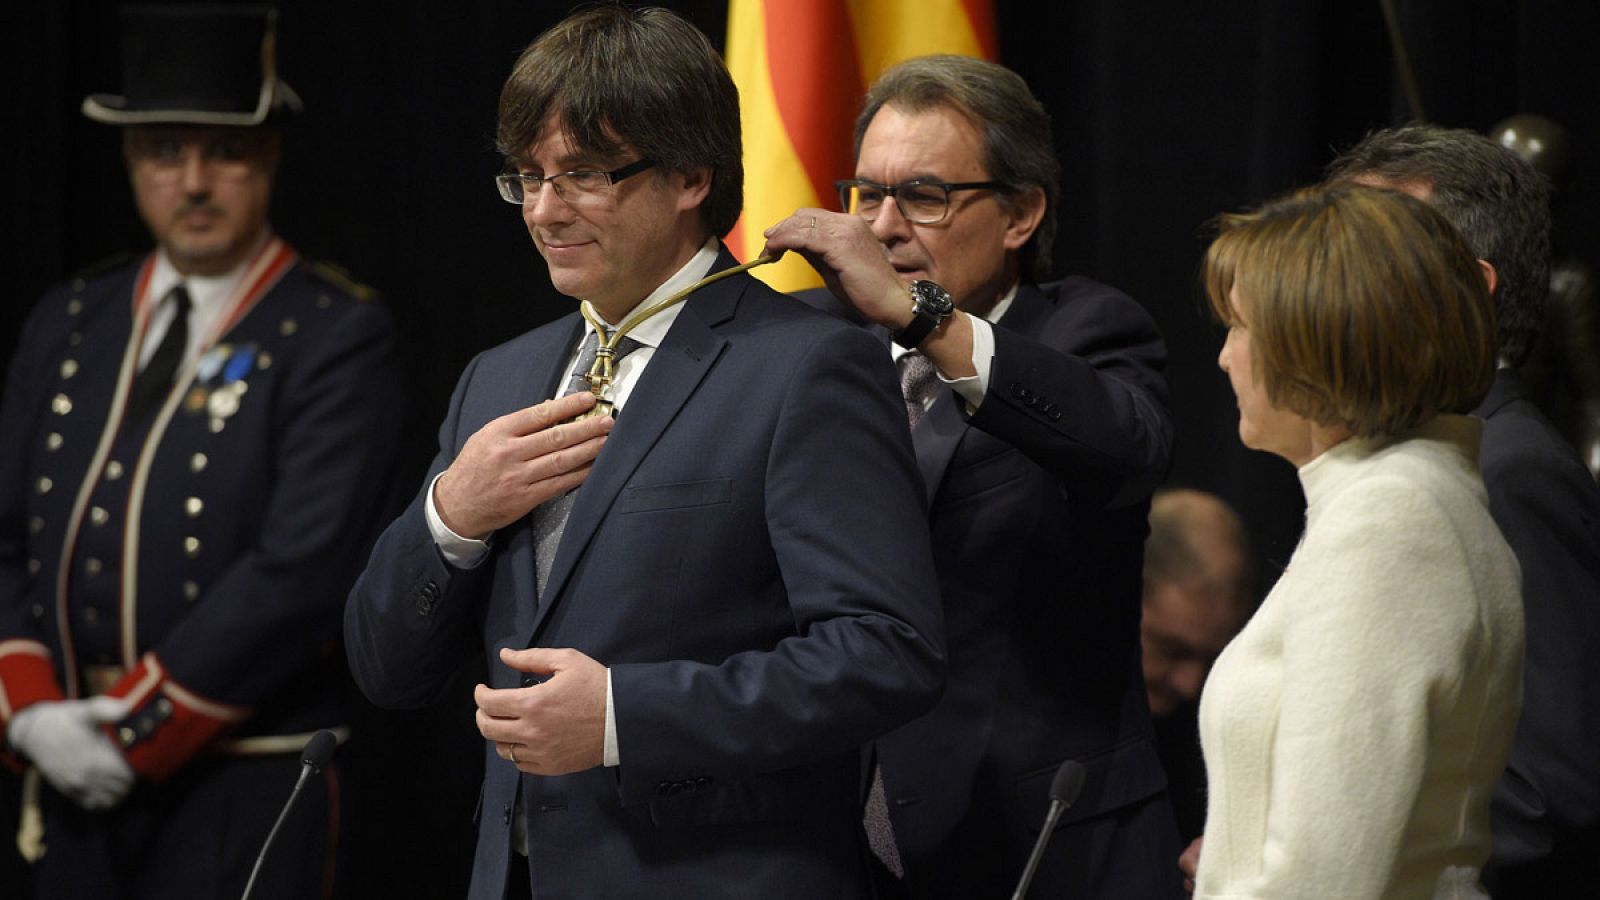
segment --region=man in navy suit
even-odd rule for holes
[[[1125,294],[1081,277],[1037,285],[1049,262],[1059,182],[1048,116],[1018,76],[997,65],[963,57],[924,57],[894,67],[873,86],[856,123],[856,177],[840,183],[843,214],[805,208],[769,231],[769,247],[801,251],[823,274],[844,312],[888,337],[906,383],[906,409],[931,508],[930,522],[948,635],[949,682],[935,709],[875,742],[877,776],[868,794],[868,831],[889,878],[888,890],[918,898],[1000,896],[1014,885],[1043,823],[1054,772],[1067,759],[1088,769],[1084,789],[1052,836],[1034,882],[1034,897],[1158,898],[1177,894],[1177,831],[1152,733],[1140,663],[1141,564],[1149,497],[1168,469],[1173,437],[1164,381],[1165,345],[1149,316]]]
[[[1542,176],[1514,152],[1475,132],[1419,125],[1374,132],[1331,163],[1329,176],[1403,190],[1437,207],[1458,228],[1481,260],[1496,302],[1501,364],[1489,394],[1474,414],[1485,419],[1479,461],[1492,513],[1521,564],[1526,625],[1523,709],[1508,765],[1490,804],[1495,841],[1483,878],[1495,898],[1555,900],[1593,895],[1592,868],[1600,845],[1600,656],[1593,651],[1600,634],[1600,490],[1574,450],[1526,395],[1518,373],[1540,336],[1549,282],[1549,189]]]
[[[582,301],[581,310],[476,357],[461,378],[440,431],[440,450],[418,498],[382,536],[347,608],[346,634],[358,683],[380,705],[426,704],[475,645],[488,656],[489,680],[475,691],[487,758],[471,897],[865,897],[866,849],[860,839],[860,745],[929,708],[943,684],[943,635],[920,486],[890,363],[871,337],[735,273],[651,314],[705,276],[735,263],[718,241],[738,216],[743,180],[737,92],[706,37],[669,12],[605,6],[580,11],[538,38],[519,59],[502,92],[497,139],[510,171],[499,179],[502,197],[516,204],[557,289]],[[619,329],[608,381],[587,379],[601,334]],[[569,422],[603,402],[617,411]]]

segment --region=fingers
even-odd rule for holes
[[[530,435],[559,426],[594,407],[596,399],[590,391],[577,391],[510,414],[506,417],[515,434]],[[595,422],[599,419],[590,419],[583,422]]]
[[[574,657],[581,656],[577,651],[566,648],[548,648],[537,647],[520,650],[502,648],[500,652],[501,661],[511,668],[524,672],[541,673],[555,673],[575,662]]]

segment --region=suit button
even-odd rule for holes
[[[441,590],[435,582],[429,581],[424,584],[421,592],[424,597],[430,600],[437,600],[441,594]]]
[[[1062,413],[1060,409],[1051,409],[1047,416],[1053,421],[1058,421],[1062,418]]]
[[[415,608],[418,614],[424,616],[430,616],[434,608],[434,601],[424,596],[425,597],[419,597],[415,605]]]
[[[1014,382],[1009,387],[1010,393],[1015,397],[1020,397],[1024,395],[1025,390],[1020,383]]]
[[[503,806],[503,823],[509,825],[512,818],[513,808],[510,804]]]
[[[656,789],[657,796],[665,797],[670,796],[671,793],[672,783],[667,781],[658,782]]]

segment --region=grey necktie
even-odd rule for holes
[[[902,390],[910,426],[914,428],[926,412],[927,401],[941,389],[943,383],[937,376],[937,369],[930,359],[920,352],[910,352],[903,355],[900,361]]]
[[[556,553],[576,496],[576,489],[563,495],[550,499],[533,511],[536,545],[536,582],[542,598]],[[591,329],[586,336],[577,360],[562,392],[562,396],[590,389],[585,377],[596,359],[598,347],[598,334]],[[626,356],[644,345],[624,335],[616,347],[615,363],[619,363]]]
[[[863,823],[871,851],[897,879],[904,879],[904,872],[887,806],[886,797],[880,767],[874,762],[873,776],[863,815]]]

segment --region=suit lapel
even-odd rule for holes
[[[699,291],[684,302],[684,306],[633,389],[593,469],[577,494],[546,583],[546,595],[551,602],[540,602],[530,635],[536,635],[619,493],[710,370],[726,343],[713,329],[732,316],[750,276],[736,276]],[[737,264],[724,248],[712,272]]]

